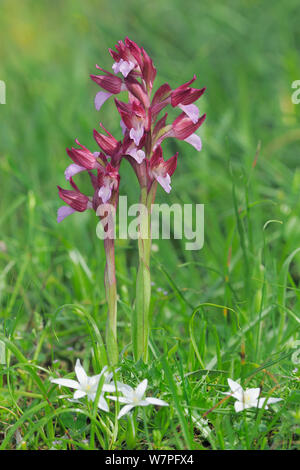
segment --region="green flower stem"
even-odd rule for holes
[[[117,295],[115,271],[115,252],[114,239],[104,239],[104,244],[106,256],[105,279],[105,288],[108,307],[108,313],[106,329],[106,345],[108,358],[110,365],[115,365],[118,361],[117,331]]]
[[[141,190],[140,200],[141,208],[146,209],[141,211],[138,242],[139,262],[136,284],[136,299],[135,310],[133,311],[132,328],[132,335],[134,355],[136,361],[142,358],[146,364],[148,360],[149,319],[149,314],[151,295],[150,257],[151,255],[151,205],[154,200],[156,189],[156,184],[155,182],[148,193],[147,187],[142,187]]]

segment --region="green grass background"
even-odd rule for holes
[[[69,161],[65,151],[77,138],[87,147],[96,150],[91,131],[101,121],[116,137],[121,138],[118,117],[112,102],[107,102],[99,113],[94,109],[93,100],[98,88],[89,78],[97,63],[110,70],[112,62],[107,50],[127,35],[146,49],[153,59],[158,71],[157,86],[166,81],[174,88],[197,74],[197,87],[207,86],[207,91],[199,102],[201,112],[207,112],[207,120],[198,132],[204,143],[200,154],[183,142],[167,140],[163,145],[166,158],[179,151],[178,168],[172,180],[173,190],[169,196],[159,189],[158,202],[205,203],[205,244],[201,251],[185,251],[185,241],[157,240],[153,260],[151,366],[133,368],[130,341],[130,316],[133,303],[137,259],[135,241],[118,241],[117,246],[117,273],[119,293],[119,331],[122,354],[128,379],[148,377],[154,392],[160,389],[172,405],[171,415],[165,409],[148,416],[148,426],[141,420],[138,441],[124,445],[126,429],[122,425],[117,439],[99,437],[96,445],[109,448],[186,448],[295,448],[298,442],[299,402],[297,366],[292,358],[299,325],[300,287],[300,169],[299,164],[300,106],[292,103],[292,81],[300,79],[299,47],[300,43],[298,1],[194,1],[166,0],[60,1],[0,0],[0,79],[6,82],[6,104],[0,106],[0,328],[9,342],[1,354],[0,435],[5,447],[50,448],[55,435],[67,427],[71,445],[80,447],[82,429],[72,431],[72,420],[59,424],[45,403],[46,419],[38,404],[47,396],[55,408],[57,390],[50,387],[47,370],[57,367],[61,373],[71,372],[77,356],[96,370],[101,366],[101,353],[94,341],[95,331],[85,316],[89,314],[103,334],[106,314],[103,275],[105,262],[102,244],[95,236],[96,217],[91,213],[77,214],[57,225],[56,210],[60,205],[56,185],[66,186],[63,173]],[[285,400],[274,412],[236,416],[229,401],[208,414],[205,433],[194,420],[218,403],[227,389],[226,377],[251,381],[249,386],[262,386],[265,396],[269,391]],[[127,162],[122,165],[121,194],[128,195],[130,204],[138,201],[138,188]],[[201,363],[216,372],[203,375]],[[60,308],[66,304],[80,305],[83,313],[71,307]],[[16,429],[26,444],[16,444]],[[225,306],[229,309],[207,305],[195,310],[202,303]],[[39,423],[28,438],[28,431],[33,423]],[[38,371],[27,361],[46,369]]]

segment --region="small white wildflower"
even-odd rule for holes
[[[147,379],[144,379],[135,389],[125,384],[119,384],[118,388],[123,395],[122,397],[110,396],[106,397],[124,404],[126,405],[121,409],[119,413],[118,418],[119,419],[126,414],[133,408],[137,406],[146,406],[150,405],[165,406],[170,406],[164,401],[156,398],[150,397],[143,398],[147,387],[148,383]]]
[[[282,400],[281,398],[258,398],[260,394],[260,388],[249,388],[244,391],[240,384],[236,382],[229,378],[228,379],[228,384],[231,391],[230,395],[237,400],[234,404],[235,411],[238,412],[253,407],[258,408],[262,408],[266,401],[265,409],[268,409],[268,405],[276,403]]]
[[[102,388],[100,397],[99,398],[98,407],[105,411],[109,411],[107,403],[103,395],[104,392],[109,392],[114,391],[115,387],[111,385],[112,373],[108,373],[106,365],[102,370],[101,373],[97,375],[89,377],[86,373],[81,364],[79,359],[77,359],[75,367],[75,373],[77,377],[77,381],[70,379],[65,378],[51,379],[51,383],[53,383],[70,388],[74,389],[76,390],[73,397],[76,400],[85,396],[87,396],[89,400],[94,401],[96,397],[97,390],[100,378],[104,373],[105,380],[104,384]]]

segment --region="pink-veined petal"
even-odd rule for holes
[[[124,123],[122,119],[120,122],[120,124],[122,132],[122,133],[124,136],[127,129],[126,125]]]
[[[196,133],[192,134],[184,140],[186,142],[193,146],[196,150],[201,151],[202,147],[202,143],[201,139]]]
[[[139,145],[140,141],[143,136],[144,132],[144,128],[143,126],[139,126],[135,129],[136,128],[131,128],[130,132],[129,134],[131,139],[134,141],[135,145]]]
[[[99,111],[102,106],[112,95],[112,93],[100,91],[96,94],[94,102],[96,110]]]
[[[197,123],[197,122],[199,118],[200,114],[199,110],[197,106],[193,104],[183,105],[184,104],[179,104],[178,106],[181,110],[185,112],[185,114],[194,122],[192,123]]]
[[[62,206],[58,209],[57,214],[57,222],[59,223],[63,220],[68,216],[76,212],[75,209],[74,209],[69,206]]]
[[[98,194],[98,195],[102,200],[104,204],[108,202],[111,197],[112,191],[111,187],[108,185],[104,185],[99,189]]]
[[[112,67],[113,70],[116,74],[120,72],[126,78],[131,71],[135,66],[135,64],[130,61],[125,61],[122,59],[121,58],[119,62],[115,62]]]
[[[82,166],[78,165],[74,163],[75,164],[70,164],[66,169],[64,174],[67,181],[68,181],[76,174],[86,170],[86,168]]]
[[[157,182],[158,182],[167,193],[170,193],[171,189],[172,189],[170,183],[171,183],[171,179],[168,173],[164,176],[160,175],[156,177]]]
[[[131,149],[126,151],[126,153],[136,160],[137,163],[142,163],[145,158],[145,152],[142,150],[141,149],[139,150],[135,147]]]

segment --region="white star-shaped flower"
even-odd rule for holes
[[[125,384],[119,384],[118,389],[124,395],[120,397],[112,396],[106,397],[118,402],[126,405],[121,409],[119,413],[118,418],[119,419],[126,414],[133,408],[137,406],[146,406],[150,405],[165,406],[170,406],[165,401],[155,398],[151,397],[147,397],[143,398],[147,387],[148,383],[147,379],[144,379],[135,389]]]
[[[75,372],[77,379],[77,381],[71,379],[63,378],[54,379],[50,379],[51,383],[70,388],[75,389],[73,397],[75,399],[79,399],[85,396],[87,396],[89,400],[93,401],[95,400],[99,381],[103,374],[105,378],[98,404],[99,408],[105,411],[109,411],[107,403],[103,395],[104,392],[110,392],[114,390],[114,387],[111,383],[113,374],[108,372],[106,365],[102,370],[100,374],[93,376],[89,377],[82,366],[79,359],[77,359],[75,367]]]
[[[258,408],[262,408],[266,401],[265,409],[268,409],[268,405],[276,403],[282,400],[281,398],[258,398],[260,394],[260,388],[251,388],[244,390],[241,385],[237,382],[233,381],[232,379],[228,378],[228,384],[231,390],[230,395],[236,399],[236,401],[234,404],[235,411],[238,412],[253,407]]]

